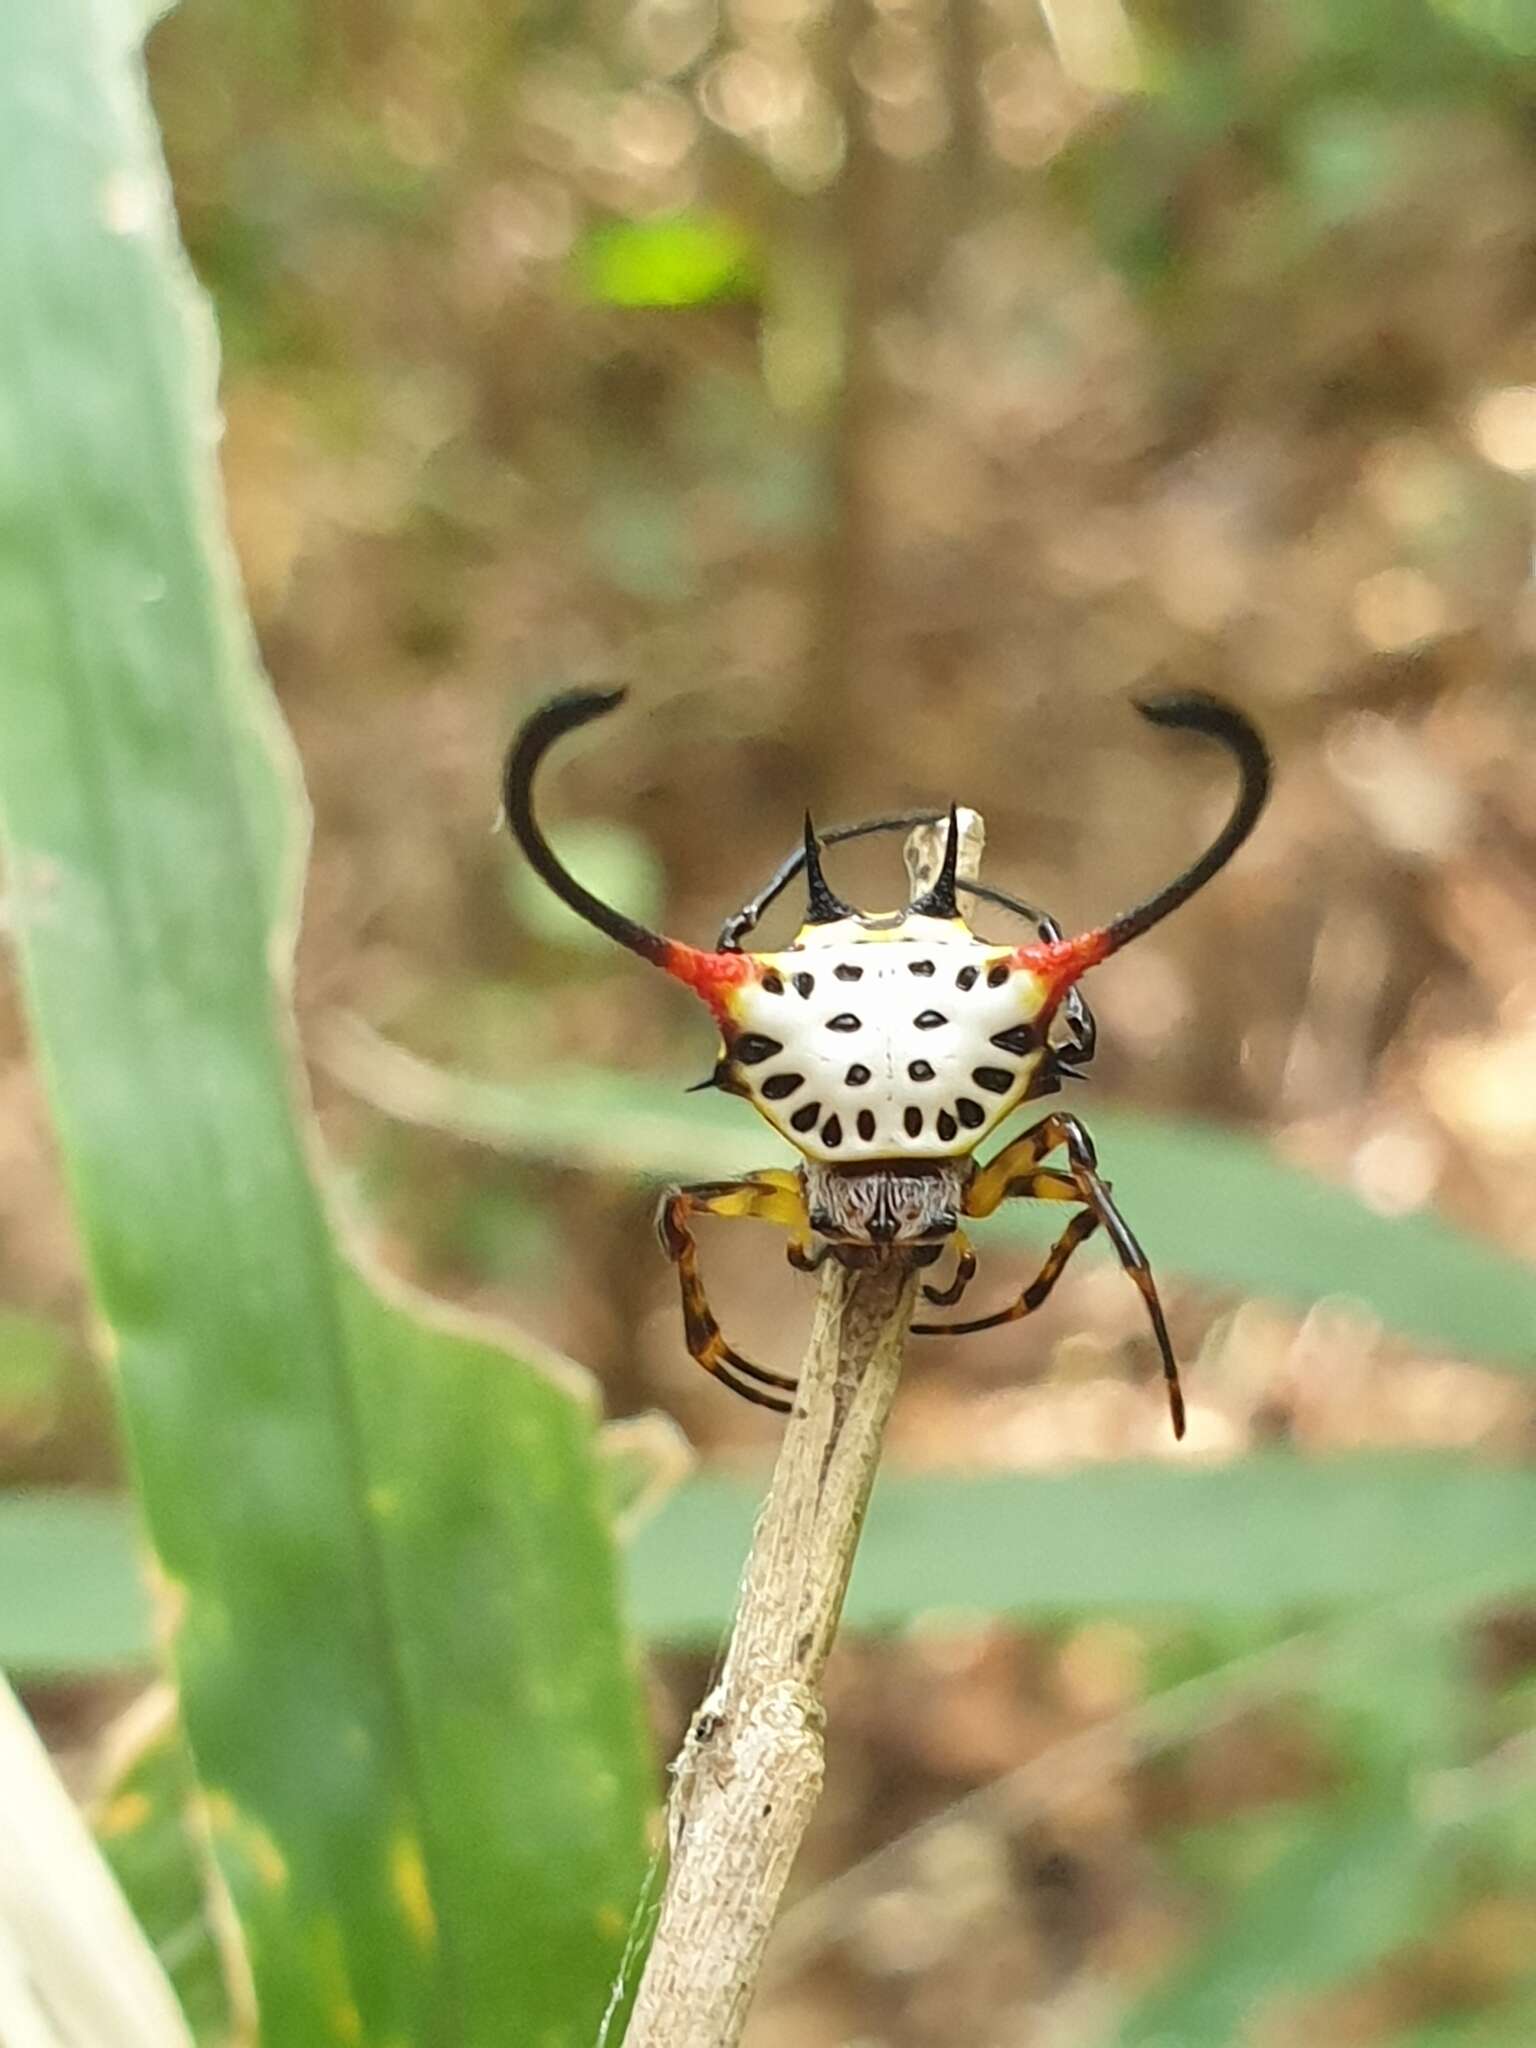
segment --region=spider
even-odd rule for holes
[[[980,1164],[977,1149],[1022,1105],[1054,1094],[1093,1059],[1096,1027],[1076,981],[1185,903],[1227,863],[1253,830],[1270,791],[1270,760],[1262,737],[1242,713],[1210,695],[1187,693],[1137,702],[1139,713],[1157,727],[1194,732],[1222,744],[1238,767],[1239,791],[1229,819],[1204,853],[1168,886],[1108,923],[1069,938],[1052,918],[1000,890],[958,878],[959,824],[951,804],[941,869],[930,887],[898,910],[861,913],[833,894],[822,869],[821,845],[938,821],[945,813],[922,812],[870,819],[819,838],[807,813],[803,841],[757,896],[728,918],[712,951],[653,932],[597,899],[558,860],[534,815],[531,791],[540,762],[557,740],[616,709],[627,692],[578,690],[556,696],[528,717],[509,750],[504,773],[505,816],[528,861],[559,898],[597,929],[689,987],[711,1007],[722,1040],[708,1085],[745,1099],[801,1154],[801,1166],[669,1189],[659,1206],[658,1233],[679,1274],[687,1349],[698,1364],[745,1400],[788,1414],[797,1382],[753,1364],[726,1342],[705,1296],[691,1221],[700,1215],[767,1220],[787,1230],[790,1264],[812,1272],[829,1256],[854,1269],[900,1260],[926,1268],[954,1249],[953,1277],[922,1292],[934,1307],[956,1307],[976,1273],[977,1257],[961,1222],[990,1216],[1005,1199],[1026,1198],[1074,1207],[1034,1280],[1008,1306],[967,1321],[913,1323],[916,1335],[973,1335],[1028,1316],[1046,1300],[1075,1250],[1101,1227],[1144,1300],[1159,1353],[1176,1437],[1186,1428],[1177,1364],[1148,1260],[1114,1202],[1089,1134],[1075,1115],[1053,1110]],[[767,907],[803,871],[808,898],[804,924],[783,950],[755,953],[741,948]],[[972,932],[957,900],[962,894],[1011,909],[1036,925],[1035,940],[1009,946]]]

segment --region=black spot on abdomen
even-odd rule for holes
[[[955,1109],[961,1123],[971,1129],[980,1127],[986,1121],[986,1113],[982,1106],[972,1098],[962,1097],[956,1101]]]
[[[1014,1085],[1014,1075],[1007,1070],[991,1066],[979,1066],[972,1071],[972,1078],[976,1085],[989,1092],[1000,1095],[1007,1094]]]
[[[866,1109],[859,1112],[857,1120],[857,1128],[860,1139],[867,1143],[873,1141],[877,1128],[874,1114]]]
[[[923,1126],[923,1116],[921,1110],[914,1106],[910,1106],[904,1111],[903,1124],[907,1135],[915,1139],[921,1135]]]
[[[776,1101],[783,1100],[795,1092],[803,1085],[805,1077],[801,1073],[788,1072],[773,1075],[762,1083],[762,1093],[766,1099]]]
[[[1034,1027],[1029,1024],[1020,1024],[991,1036],[990,1043],[1001,1049],[1021,1056],[1034,1049],[1035,1041]]]
[[[941,1013],[931,1009],[918,1014],[913,1021],[916,1029],[927,1030],[942,1027],[950,1021]]]
[[[805,1133],[811,1130],[821,1115],[821,1104],[817,1102],[804,1105],[794,1112],[790,1120],[792,1127],[801,1133]]]
[[[820,1133],[822,1141],[829,1149],[835,1149],[841,1145],[843,1138],[843,1131],[839,1118],[834,1114],[828,1118]]]
[[[861,1020],[852,1012],[842,1012],[828,1020],[827,1029],[845,1033],[858,1031],[861,1027]]]
[[[936,1119],[936,1126],[940,1140],[948,1144],[958,1136],[958,1127],[954,1118],[947,1110],[941,1110]]]
[[[743,1034],[733,1041],[730,1050],[732,1057],[743,1064],[750,1065],[758,1064],[782,1051],[782,1043],[764,1035],[750,1032]]]

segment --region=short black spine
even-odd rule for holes
[[[804,862],[807,884],[807,901],[806,923],[814,925],[836,922],[854,915],[852,908],[836,896],[827,885],[820,862],[820,850],[810,812],[806,811],[804,822]]]
[[[958,917],[959,911],[956,897],[960,835],[957,807],[952,802],[948,814],[944,852],[939,874],[929,889],[909,905],[909,914],[951,919]]]

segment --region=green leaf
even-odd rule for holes
[[[578,241],[573,258],[576,277],[586,294],[607,304],[623,307],[684,307],[719,301],[756,299],[760,289],[759,265],[754,245],[741,226],[718,214],[683,212],[646,220],[614,221],[592,228]]]
[[[141,74],[139,0],[64,0],[0,12],[0,642],[5,648],[0,807],[25,987],[100,1316],[109,1331],[191,1748],[204,1793],[225,1819],[215,1845],[245,1930],[266,2040],[444,2048],[590,2042],[647,1860],[648,1756],[617,1590],[591,1389],[580,1374],[380,1294],[340,1257],[310,1169],[315,1136],[296,1106],[286,988],[299,837],[295,770],[258,674],[217,516],[211,332],[186,279]]]
[[[1156,1265],[1217,1286],[1306,1305],[1324,1297],[1348,1297],[1371,1307],[1394,1331],[1423,1343],[1528,1369],[1536,1365],[1536,1271],[1429,1216],[1383,1218],[1341,1191],[1284,1165],[1255,1142],[1214,1128],[1091,1105],[1084,1110],[1119,1203]],[[656,1180],[726,1175],[784,1161],[785,1146],[744,1104],[702,1095],[686,1100],[675,1078],[638,1079],[584,1068],[551,1069],[528,1084],[490,1083],[444,1071],[349,1026],[332,1037],[329,1062],[342,1081],[388,1112],[533,1158]],[[1009,1204],[979,1232],[980,1241],[1043,1243],[1057,1218],[1038,1205]]]
[[[1120,1464],[1046,1475],[922,1476],[886,1471],[879,1480],[848,1597],[846,1625],[865,1631],[899,1629],[922,1617],[994,1613],[1030,1620],[1093,1612],[1160,1611],[1258,1623],[1418,1598],[1470,1606],[1530,1593],[1536,1580],[1536,1474],[1450,1458],[1374,1456],[1308,1462],[1272,1455],[1214,1468]],[[728,1623],[761,1494],[760,1485],[709,1474],[686,1482],[640,1527],[629,1552],[631,1610],[652,1640],[713,1646]],[[109,1598],[88,1578],[70,1598],[91,1601],[91,1613],[75,1618],[64,1600],[13,1616],[10,1598],[0,1599],[0,1661],[30,1671],[89,1667],[89,1622],[108,1612]],[[110,1645],[119,1652],[130,1620],[143,1629],[144,1603],[123,1598],[132,1578],[128,1516],[118,1510],[115,1545],[96,1528],[88,1547],[69,1528],[80,1504],[65,1496],[31,1504],[57,1547],[93,1561],[113,1597]],[[644,1494],[632,1460],[672,1481],[683,1456],[669,1438],[654,1446],[620,1432],[613,1440],[619,1483],[631,1504]],[[18,1508],[0,1499],[0,1590],[23,1583],[37,1544]]]

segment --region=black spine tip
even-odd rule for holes
[[[527,793],[534,769],[551,746],[568,733],[618,708],[628,698],[628,688],[620,686],[605,690],[574,689],[558,693],[535,710],[519,729],[506,755],[503,773],[503,807],[509,823],[527,808]]]
[[[673,943],[605,904],[568,872],[549,844],[533,809],[533,785],[544,756],[560,738],[617,708],[629,693],[622,687],[603,690],[575,689],[558,694],[533,711],[519,730],[506,756],[502,784],[505,822],[534,869],[557,896],[596,929],[653,963],[663,964]]]
[[[1271,758],[1263,737],[1249,719],[1234,706],[1205,692],[1179,692],[1134,700],[1136,709],[1148,722],[1165,729],[1188,731],[1218,742],[1231,756],[1239,772],[1238,797],[1226,824],[1203,855],[1176,880],[1142,904],[1118,917],[1106,929],[1113,950],[1142,934],[1187,901],[1225,865],[1250,835],[1268,799],[1272,776]]]

